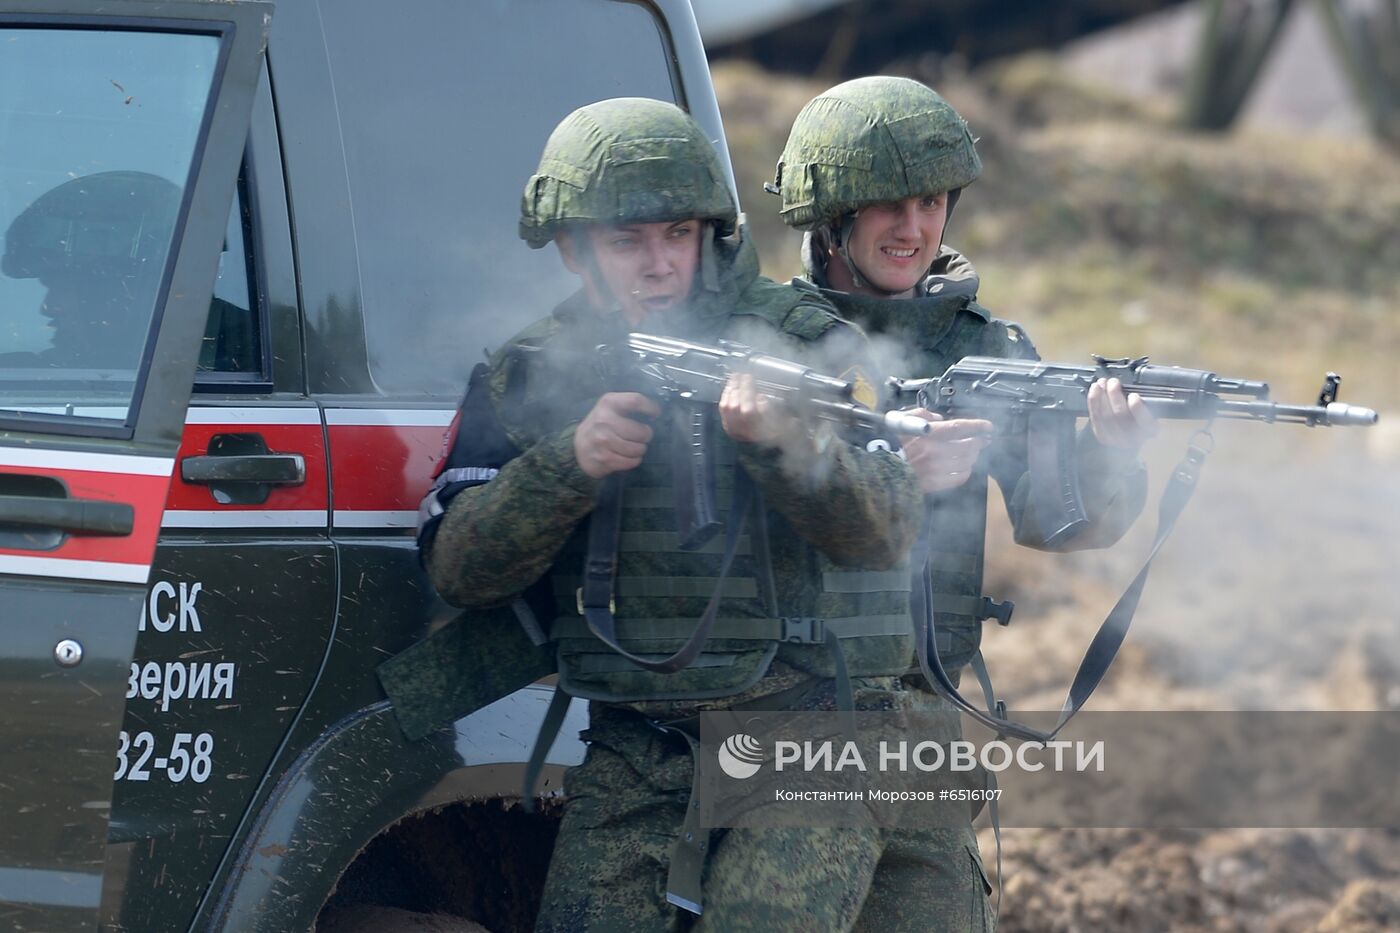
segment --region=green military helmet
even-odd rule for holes
[[[694,121],[674,104],[646,98],[618,98],[587,105],[566,116],[547,140],[538,169],[526,184],[518,233],[533,248],[541,248],[553,239],[559,229],[576,224],[608,224],[664,222],[692,219],[715,220],[719,237],[735,232],[738,209],[715,149]]]
[[[781,216],[786,224],[808,231],[869,205],[961,189],[980,176],[981,162],[965,120],[937,93],[916,80],[876,75],[839,84],[810,101],[797,116],[777,167],[775,179],[764,188],[782,198]]]
[[[124,275],[165,258],[180,206],[181,187],[159,176],[137,171],[115,171],[91,174],[67,181],[41,195],[18,215],[7,230],[0,272],[12,278],[38,278],[47,285],[54,275],[83,276]]]

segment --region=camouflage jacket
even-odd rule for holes
[[[973,604],[982,598],[987,481],[996,478],[1018,543],[1039,549],[1076,550],[1111,546],[1125,533],[1141,511],[1146,499],[1146,469],[1135,455],[1099,445],[1087,425],[1078,433],[1077,458],[1081,491],[1090,523],[1072,538],[1050,548],[1027,507],[1030,492],[1026,435],[1000,436],[982,455],[972,477],[963,486],[929,497],[937,507],[932,541],[934,588],[944,601],[938,651],[950,672],[969,661],[980,644],[980,617]],[[921,296],[903,300],[886,300],[830,290],[799,278],[792,284],[824,295],[848,318],[867,330],[883,370],[913,377],[939,376],[951,364],[968,355],[1038,360],[1034,346],[1019,325],[996,319],[975,300],[980,280],[969,261],[945,245],[920,289]],[[810,233],[804,246],[804,266],[820,281],[822,266],[811,250]]]

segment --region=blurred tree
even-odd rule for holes
[[[1189,127],[1210,131],[1224,130],[1233,124],[1295,5],[1294,0],[1205,0],[1206,11],[1196,58],[1188,82],[1182,120]],[[1400,149],[1400,0],[1372,0],[1362,3],[1345,0],[1315,0],[1335,51],[1378,140]]]
[[[1294,4],[1294,0],[1206,0],[1206,12],[1196,58],[1187,84],[1184,117],[1186,126],[1204,130],[1221,130],[1229,127],[1237,117]]]
[[[1380,0],[1364,8],[1331,0],[1318,0],[1320,10],[1333,44],[1358,100],[1366,111],[1375,135],[1390,146],[1400,150],[1400,0]]]

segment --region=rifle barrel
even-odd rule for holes
[[[1266,401],[1245,401],[1215,398],[1197,399],[1144,397],[1143,401],[1151,412],[1159,418],[1188,420],[1207,419],[1214,417],[1271,422],[1300,423],[1312,426],[1369,426],[1378,422],[1378,414],[1372,409],[1335,402],[1325,406],[1280,404]]]

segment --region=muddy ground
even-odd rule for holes
[[[949,240],[969,252],[983,274],[983,303],[1026,326],[1046,359],[1082,360],[1091,352],[1134,355],[1273,382],[1276,400],[1311,403],[1326,370],[1344,373],[1343,398],[1383,410],[1382,425],[1369,432],[1234,423],[1220,425],[1201,487],[1154,571],[1127,646],[1089,709],[1395,710],[1400,702],[1400,429],[1400,370],[1393,364],[1400,346],[1400,160],[1366,142],[1253,132],[1220,138],[1189,136],[1172,127],[1170,102],[1131,99],[1069,77],[1052,61],[1034,57],[973,75],[938,74],[939,86],[971,123],[987,168],[962,201]],[[1003,931],[1374,931],[1400,929],[1400,833],[1389,830],[1015,830],[1004,833]],[[1149,548],[1161,482],[1183,450],[1190,429],[1173,424],[1145,451],[1154,482],[1148,510],[1127,538],[1111,551],[1048,556],[1012,546],[1002,508],[993,503],[988,593],[1017,600],[1016,618],[1007,630],[990,631],[986,651],[998,686],[1016,710],[1058,709],[1084,646]],[[796,273],[796,238],[775,221],[777,200],[762,194],[793,115],[820,86],[727,63],[714,73],[741,192],[769,274],[781,279]],[[991,832],[980,839],[989,869],[996,862]]]

